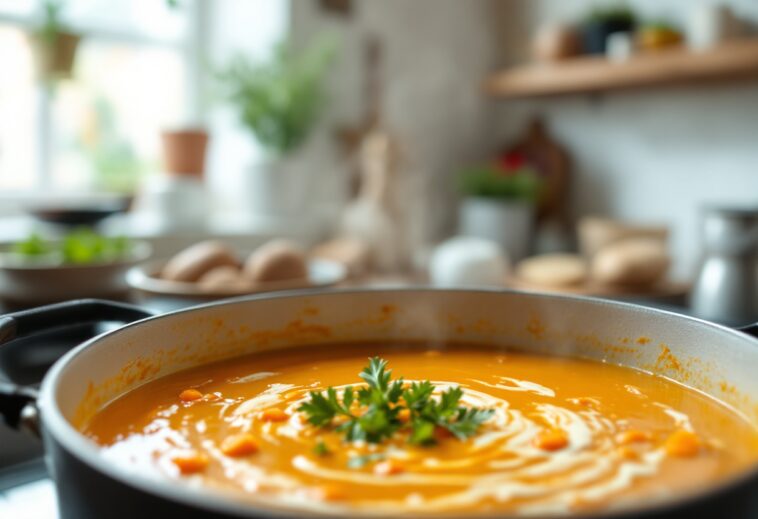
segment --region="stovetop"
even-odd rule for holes
[[[41,442],[23,433],[10,430],[0,422],[0,518],[27,519],[57,519],[58,515],[54,484],[48,476],[42,457]],[[30,356],[31,360],[21,370],[17,370],[21,378],[13,381],[24,384],[40,379],[50,364],[65,350],[93,336],[93,328],[85,326],[48,336],[34,339],[45,341],[44,355]],[[155,313],[163,313],[197,303],[191,301],[171,299],[150,299],[141,304]],[[18,345],[15,349],[22,353],[33,341]],[[5,313],[0,306],[0,315]],[[4,350],[3,355],[9,355],[8,351]],[[97,334],[102,330],[94,330]]]
[[[54,483],[47,477],[22,485],[16,486],[5,491],[0,491],[0,517],[18,519],[58,519]]]

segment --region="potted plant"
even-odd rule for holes
[[[510,152],[492,162],[478,165],[464,169],[461,174],[461,189],[465,197],[461,206],[459,216],[460,234],[485,238],[498,243],[508,255],[511,261],[517,261],[528,255],[533,226],[535,206],[541,187],[541,179],[521,153]]]
[[[633,32],[636,26],[636,17],[633,11],[626,5],[621,3],[605,7],[596,7],[590,11],[583,24],[582,29],[585,52],[589,54],[605,54],[608,36],[614,33],[621,32]]]
[[[30,41],[35,63],[36,72],[39,78],[46,81],[67,78],[71,76],[77,48],[81,37],[65,29],[61,21],[61,13],[63,6],[63,0],[45,0],[42,5],[43,9],[43,21],[41,26],[30,34]]]
[[[253,62],[239,55],[219,74],[219,78],[231,102],[236,106],[241,122],[253,135],[264,151],[264,158],[253,165],[247,174],[249,205],[254,213],[269,215],[296,213],[306,192],[301,174],[302,170],[296,156],[304,146],[318,120],[325,103],[324,79],[333,55],[333,45],[328,40],[322,40],[299,52],[289,42],[278,45],[267,61]]]
[[[172,176],[202,178],[205,168],[206,150],[209,138],[207,133],[203,128],[195,127],[183,127],[162,131],[161,137],[164,161],[164,166],[166,173]]]

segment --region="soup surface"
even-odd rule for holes
[[[544,357],[462,345],[431,348],[421,345],[375,344],[322,346],[248,356],[173,374],[142,386],[109,404],[88,423],[85,433],[102,446],[102,456],[148,476],[180,480],[188,486],[212,488],[244,500],[327,511],[428,514],[505,511],[520,514],[555,514],[645,502],[696,489],[745,468],[758,458],[758,431],[733,411],[710,398],[665,379],[629,369],[585,361]],[[403,377],[402,388],[408,390],[412,381],[432,381],[431,410],[443,408],[443,394],[458,386],[463,392],[456,412],[434,426],[425,426],[423,412],[410,412],[411,397],[400,396],[385,415],[362,423],[363,431],[390,431],[385,438],[349,437],[348,414],[337,415],[315,426],[312,392],[334,387],[335,400],[359,421],[369,408],[366,401],[344,402],[346,384],[356,392],[367,385],[358,375],[373,355],[386,360],[393,380]],[[464,424],[473,408],[482,410],[474,424]]]

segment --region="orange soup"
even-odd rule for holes
[[[84,430],[101,447],[103,457],[152,477],[176,480],[193,488],[203,487],[252,503],[336,512],[435,514],[503,511],[518,514],[559,514],[646,502],[686,493],[744,470],[758,458],[758,431],[735,412],[711,398],[666,379],[638,371],[587,361],[554,358],[461,345],[430,348],[422,345],[376,344],[322,346],[252,355],[176,373],[135,389],[98,412]]]

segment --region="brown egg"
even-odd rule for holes
[[[241,287],[243,285],[248,285],[249,281],[243,276],[241,271],[237,266],[223,265],[212,269],[204,274],[197,282],[203,289],[210,290]]]
[[[245,276],[251,281],[259,283],[306,279],[308,275],[306,260],[303,251],[295,244],[285,240],[274,240],[263,245],[250,255],[245,264],[244,269]]]
[[[161,277],[168,280],[187,282],[194,282],[199,280],[203,275],[217,267],[228,266],[239,268],[239,262],[232,251],[223,243],[216,241],[205,241],[196,244],[182,251],[169,260],[161,272]]]

